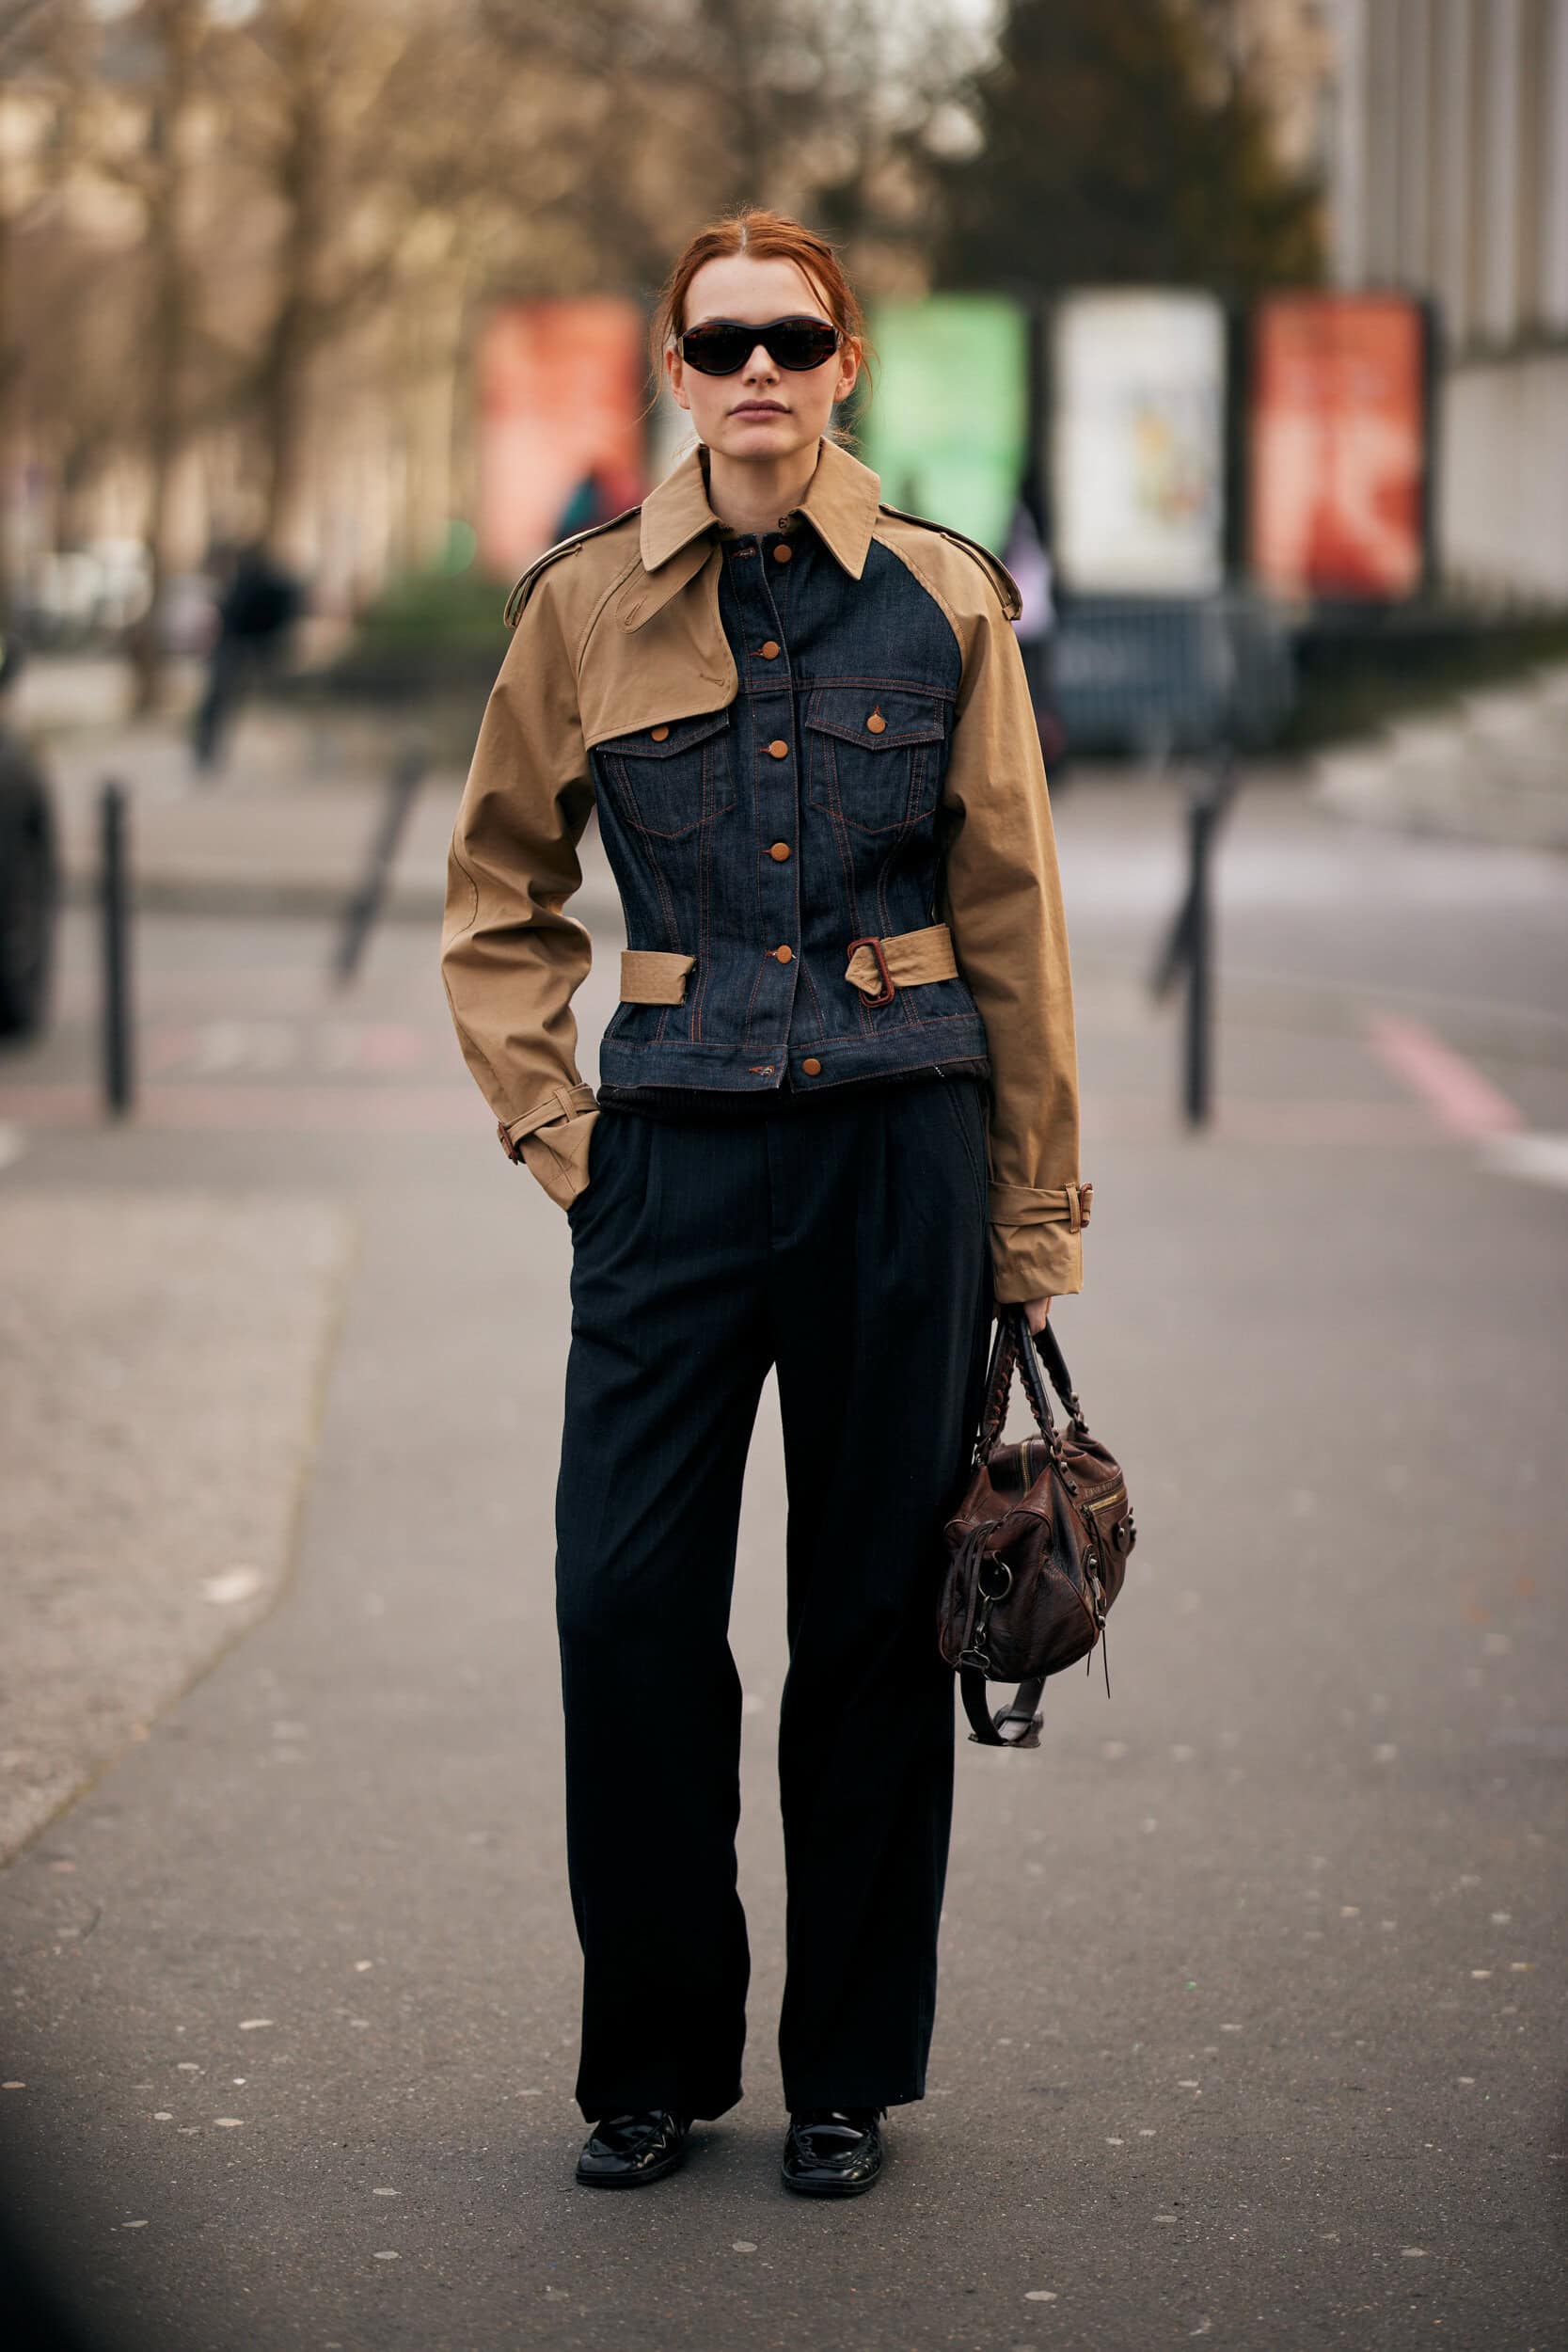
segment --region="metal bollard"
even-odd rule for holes
[[[1180,972],[1185,971],[1187,984],[1184,1009],[1181,1089],[1182,1110],[1189,1125],[1203,1125],[1211,1116],[1213,1018],[1212,864],[1216,831],[1237,787],[1233,747],[1223,745],[1189,795],[1187,809],[1189,862],[1184,898],[1149,977],[1149,989],[1157,1000],[1166,997]]]
[[[124,787],[113,781],[103,784],[100,798],[100,819],[103,1009],[102,1059],[104,1104],[111,1118],[126,1118],[134,1108],[135,1071],[132,1009],[130,880],[128,848],[128,797]]]
[[[1217,810],[1212,794],[1200,790],[1190,801],[1188,813],[1190,868],[1186,951],[1187,981],[1184,1031],[1182,1101],[1187,1122],[1195,1126],[1206,1122],[1211,1110],[1212,1033],[1212,928],[1211,883],[1211,853]]]
[[[363,877],[345,907],[341,931],[333,958],[333,973],[339,987],[346,986],[355,978],[371,933],[379,915],[403,835],[429,763],[429,746],[418,739],[407,746],[400,755],[388,778],[381,818]]]

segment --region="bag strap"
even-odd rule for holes
[[[1046,1677],[1034,1676],[1020,1684],[1011,1704],[992,1713],[989,1703],[987,1679],[976,1668],[964,1666],[959,1669],[960,1694],[975,1742],[995,1747],[1013,1746],[1022,1748],[1039,1747],[1042,1719],[1037,1710]]]
[[[1086,1424],[1057,1336],[1049,1318],[1038,1333],[1030,1332],[1022,1307],[1015,1311],[1026,1359],[1037,1349],[1062,1406],[1071,1419],[1082,1428]]]
[[[988,1371],[976,1458],[994,1450],[1005,1422],[1014,1370],[1020,1373],[1034,1417],[1054,1452],[1059,1442],[1040,1361],[1062,1405],[1080,1433],[1087,1427],[1058,1339],[1049,1321],[1038,1334],[1030,1331],[1022,1304],[1005,1306],[999,1315]],[[992,1712],[987,1677],[974,1666],[959,1666],[959,1692],[974,1741],[992,1747],[1038,1747],[1042,1720],[1037,1710],[1047,1677],[1032,1677],[1020,1683],[1011,1703]]]
[[[974,1462],[989,1456],[995,1450],[1006,1420],[1017,1351],[1005,1311],[997,1319],[985,1382],[982,1405],[973,1457]]]

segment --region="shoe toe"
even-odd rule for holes
[[[677,2168],[684,2155],[688,2121],[668,2111],[658,2110],[624,2115],[596,2122],[582,2148],[576,2168],[578,2181],[588,2185],[618,2187],[634,2185],[661,2177]]]
[[[854,2195],[869,2188],[879,2175],[884,2151],[875,2116],[834,2114],[823,2117],[813,2114],[806,2118],[792,2118],[781,2169],[784,2185],[803,2194],[830,2196]]]

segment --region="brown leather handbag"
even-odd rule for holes
[[[1103,1640],[1108,1610],[1121,1589],[1136,1533],[1124,1473],[1107,1449],[1091,1437],[1051,1324],[1032,1335],[1022,1306],[1006,1306],[998,1318],[968,1486],[942,1528],[949,1553],[939,1625],[942,1656],[958,1671],[972,1739],[987,1745],[1037,1747],[1042,1719],[1037,1709],[1046,1678],[1085,1658],[1101,1643],[1109,1696],[1108,1659]],[[1015,1368],[1020,1373],[1039,1433],[1007,1444],[1001,1440]],[[989,1680],[1019,1682],[1010,1705],[990,1713],[986,1693]],[[1069,1420],[1059,1430],[1054,1422],[1039,1354]]]

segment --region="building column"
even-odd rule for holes
[[[1489,341],[1504,343],[1513,339],[1520,323],[1519,172],[1521,142],[1522,0],[1489,0],[1481,21],[1481,68],[1483,75],[1482,221],[1482,265],[1478,323]]]
[[[1550,333],[1568,334],[1568,0],[1548,0],[1544,35],[1544,72],[1542,123],[1542,222],[1540,265],[1540,325]]]
[[[1368,31],[1366,0],[1338,0],[1336,11],[1338,103],[1333,116],[1332,233],[1334,277],[1341,287],[1355,288],[1369,277],[1368,236],[1367,128],[1368,112]]]
[[[1420,290],[1431,284],[1433,265],[1433,218],[1431,177],[1433,151],[1433,0],[1405,0],[1395,13],[1400,69],[1396,90],[1397,121],[1398,221],[1397,280],[1402,285]]]

